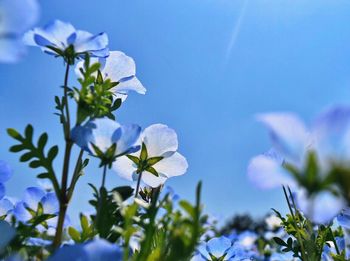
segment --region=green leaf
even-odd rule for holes
[[[135,156],[131,155],[126,155],[127,157],[137,165],[139,165],[140,160],[138,160],[140,159]]]
[[[17,144],[19,145],[14,145],[10,147],[10,151],[13,152],[19,152],[25,149],[25,147],[21,144]]]
[[[25,129],[25,136],[27,140],[31,141],[33,137],[33,129],[32,125],[28,124],[26,128]]]
[[[68,233],[72,239],[76,242],[80,242],[80,238],[81,239],[79,231],[78,231],[74,228],[73,227],[69,227],[68,229]]]
[[[152,167],[150,166],[146,168],[146,171],[150,172],[152,174],[157,177],[159,177],[159,176],[158,172]]]
[[[54,146],[49,150],[47,158],[51,163],[54,160],[58,153],[59,149],[57,145]]]
[[[48,137],[47,133],[43,133],[39,138],[37,147],[38,147],[39,150],[43,150],[47,142],[48,138]]]
[[[35,157],[35,156],[32,152],[28,152],[24,154],[20,157],[20,161],[23,162],[29,161],[31,159]]]
[[[145,143],[142,143],[141,153],[140,155],[140,159],[141,161],[145,161],[148,157],[148,154],[147,149]]]
[[[181,200],[179,203],[179,204],[193,219],[195,216],[195,210],[193,206],[188,202],[184,200]]]
[[[163,159],[163,157],[153,157],[151,159],[150,157],[147,161],[147,164],[150,166],[152,166],[157,163]]]
[[[128,186],[120,186],[115,188],[110,192],[117,192],[121,197],[123,201],[131,197],[133,194],[134,189],[132,187]]]
[[[8,135],[15,139],[20,141],[22,140],[22,136],[14,129],[12,128],[8,128],[7,131]]]
[[[281,246],[283,246],[287,247],[288,246],[287,243],[284,242],[281,238],[277,237],[273,237],[273,239],[276,243],[277,244]]]

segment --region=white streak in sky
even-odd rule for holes
[[[238,17],[235,25],[232,31],[232,34],[226,51],[225,60],[225,64],[227,64],[231,55],[231,53],[235,44],[240,31],[241,25],[245,15],[247,6],[248,4],[248,0],[243,0],[243,3],[241,8],[240,13]]]

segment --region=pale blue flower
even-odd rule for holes
[[[251,251],[246,251],[241,245],[234,243],[228,238],[224,236],[220,236],[222,237],[213,238],[206,242],[201,243],[198,247],[197,250],[198,253],[190,260],[193,261],[208,261],[217,260],[226,261],[251,260],[255,255],[255,253]]]
[[[93,145],[97,147],[104,153],[114,144],[116,144],[115,156],[119,156],[137,151],[139,148],[139,146],[135,144],[140,135],[141,129],[138,125],[134,124],[126,125],[121,125],[115,121],[107,118],[99,118],[90,121],[82,126],[77,126],[72,130],[71,135],[74,142],[83,149],[87,151],[93,155],[96,155]]]
[[[163,158],[152,166],[157,172],[159,176],[157,176],[147,171],[142,171],[142,181],[147,185],[153,187],[157,187],[164,183],[170,177],[183,175],[187,170],[188,164],[184,156],[177,152],[178,146],[178,140],[175,131],[167,126],[162,124],[154,124],[145,129],[142,133],[138,142],[139,145],[145,144],[147,150],[148,158],[159,157]],[[136,164],[127,157],[124,156],[117,159],[113,164],[113,168],[117,173],[119,175],[124,178],[132,181],[137,179],[139,174],[136,173],[137,169]],[[140,157],[141,150],[136,153],[132,154],[133,156]]]
[[[33,217],[28,208],[33,211],[37,213],[38,208],[42,206],[42,214],[54,215],[55,216],[45,221],[49,228],[55,228],[57,223],[57,217],[59,210],[59,203],[56,196],[54,192],[47,192],[41,188],[37,187],[30,187],[25,190],[24,196],[22,201],[17,202],[14,208],[13,213],[17,220],[25,223],[32,219]],[[65,226],[69,223],[69,219],[70,218],[66,217]],[[40,230],[45,230],[40,226],[37,228]]]
[[[270,188],[279,187],[282,185],[288,185],[295,191],[299,199],[299,206],[304,214],[317,223],[322,223],[331,221],[345,205],[345,201],[340,197],[335,195],[328,191],[320,191],[311,195],[302,188],[290,173],[282,166],[287,163],[292,165],[303,173],[307,157],[311,151],[315,153],[317,157],[319,166],[318,179],[321,180],[326,177],[332,167],[336,164],[346,168],[350,167],[350,125],[350,107],[340,107],[334,107],[321,114],[315,121],[312,127],[308,128],[296,115],[289,113],[276,113],[262,114],[258,118],[269,130],[272,140],[273,149],[276,153],[273,155],[260,155],[252,159],[248,167],[248,175],[251,181],[257,186],[261,188]],[[329,205],[330,209],[324,208],[323,204]]]
[[[103,239],[95,239],[95,240],[82,244],[78,244],[71,246],[63,246],[52,255],[47,261],[59,261],[63,260],[78,261],[84,260],[85,261],[122,261],[122,252],[121,248],[117,245],[109,242]]]
[[[109,55],[108,44],[108,38],[105,32],[94,35],[88,32],[80,30],[76,30],[72,24],[56,20],[39,29],[39,27],[27,32],[24,38],[25,42],[29,45],[40,47],[46,53],[59,56],[63,56],[68,59],[73,59],[80,56],[83,56],[87,53],[92,56],[101,57],[106,57]],[[73,47],[73,51],[69,49]]]
[[[305,189],[296,189],[294,194],[297,207],[304,215],[314,222],[318,224],[325,224],[331,222],[342,210],[346,205],[346,201],[338,196],[334,195],[332,192],[325,190],[309,195]]]
[[[0,160],[0,199],[2,199],[5,195],[6,190],[5,189],[4,183],[8,181],[11,178],[12,174],[12,170],[9,164],[8,164],[4,161]]]
[[[23,56],[26,52],[26,49],[22,39],[23,34],[35,24],[38,18],[39,14],[39,6],[37,0],[1,0],[0,3],[0,62],[11,63],[19,61]]]
[[[337,217],[337,221],[339,224],[341,226],[347,229],[350,229],[350,208],[345,208]]]
[[[5,197],[1,199],[0,200],[0,217],[6,216],[6,217],[11,214],[12,214],[14,207],[14,206],[13,202],[9,199]]]
[[[104,80],[109,79],[113,82],[118,82],[118,85],[112,88],[116,98],[121,98],[124,102],[130,90],[141,94],[146,94],[146,89],[136,77],[136,68],[134,60],[130,57],[119,51],[110,51],[108,58],[93,58],[90,60],[91,64],[99,62],[101,65],[100,71]],[[80,69],[83,69],[84,65],[84,61],[80,61],[77,65],[75,70],[78,77],[81,77]]]

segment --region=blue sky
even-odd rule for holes
[[[246,178],[246,168],[250,158],[269,149],[269,142],[266,130],[253,120],[257,112],[280,111],[293,111],[310,121],[319,111],[334,103],[350,103],[350,1],[294,0],[136,0],[132,1],[110,0],[75,0],[41,0],[41,26],[55,18],[71,22],[75,27],[97,33],[104,30],[109,34],[111,50],[121,50],[136,60],[138,77],[148,89],[147,95],[131,95],[117,113],[118,120],[123,123],[137,123],[144,127],[154,123],[165,123],[177,131],[180,144],[180,152],[187,157],[190,167],[186,175],[168,181],[182,197],[193,199],[195,186],[199,180],[203,180],[203,198],[208,212],[227,217],[236,213],[248,212],[260,217],[272,207],[285,209],[281,190],[263,191],[254,188]],[[0,158],[8,161],[14,169],[14,176],[7,186],[9,195],[20,197],[27,186],[35,183],[35,171],[28,169],[25,164],[18,163],[18,155],[9,153],[7,148],[14,143],[5,133],[7,126],[22,130],[27,123],[33,123],[37,133],[48,131],[51,144],[62,143],[61,128],[55,115],[53,97],[61,92],[64,69],[62,61],[41,53],[38,49],[30,48],[28,55],[21,63],[14,65],[0,65],[1,86],[0,91]],[[94,161],[79,182],[70,210],[73,215],[90,209],[86,201],[91,197],[91,189],[86,185],[89,181],[100,185],[101,173]],[[107,184],[111,187],[128,183],[118,178],[114,172],[108,172]],[[60,158],[56,161],[58,170],[62,164]],[[71,85],[76,83],[72,78]]]

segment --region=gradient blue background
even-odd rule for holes
[[[254,119],[255,113],[270,111],[293,111],[310,121],[320,110],[334,103],[346,103],[350,101],[350,2],[338,0],[168,0],[94,0],[46,0],[40,2],[42,14],[39,24],[42,25],[56,18],[71,22],[75,27],[97,33],[104,30],[109,34],[111,50],[120,50],[136,59],[138,77],[148,89],[147,96],[131,95],[117,113],[118,120],[123,123],[138,123],[144,127],[154,123],[165,123],[178,131],[181,152],[187,157],[190,167],[186,175],[168,181],[181,196],[193,199],[194,189],[198,180],[203,180],[203,198],[208,212],[227,217],[235,213],[249,212],[256,216],[264,215],[272,207],[285,209],[281,190],[269,191],[259,191],[250,184],[246,177],[246,167],[251,157],[268,149],[269,143],[267,132]],[[0,158],[9,161],[14,170],[14,177],[7,185],[9,195],[20,197],[28,184],[35,184],[35,171],[28,169],[25,164],[18,163],[18,155],[9,153],[7,148],[14,143],[5,133],[7,126],[22,130],[28,122],[35,126],[37,133],[45,131],[49,133],[51,144],[62,143],[61,128],[55,115],[53,97],[61,92],[64,69],[62,61],[44,54],[38,48],[30,48],[28,56],[20,63],[15,65],[0,65],[0,143]],[[69,211],[73,215],[90,209],[86,202],[91,196],[91,190],[87,185],[88,181],[100,185],[101,174],[93,160],[85,176],[81,178]],[[110,187],[128,183],[118,178],[115,173],[109,172],[107,182]],[[56,161],[57,168],[61,168],[61,158]]]

